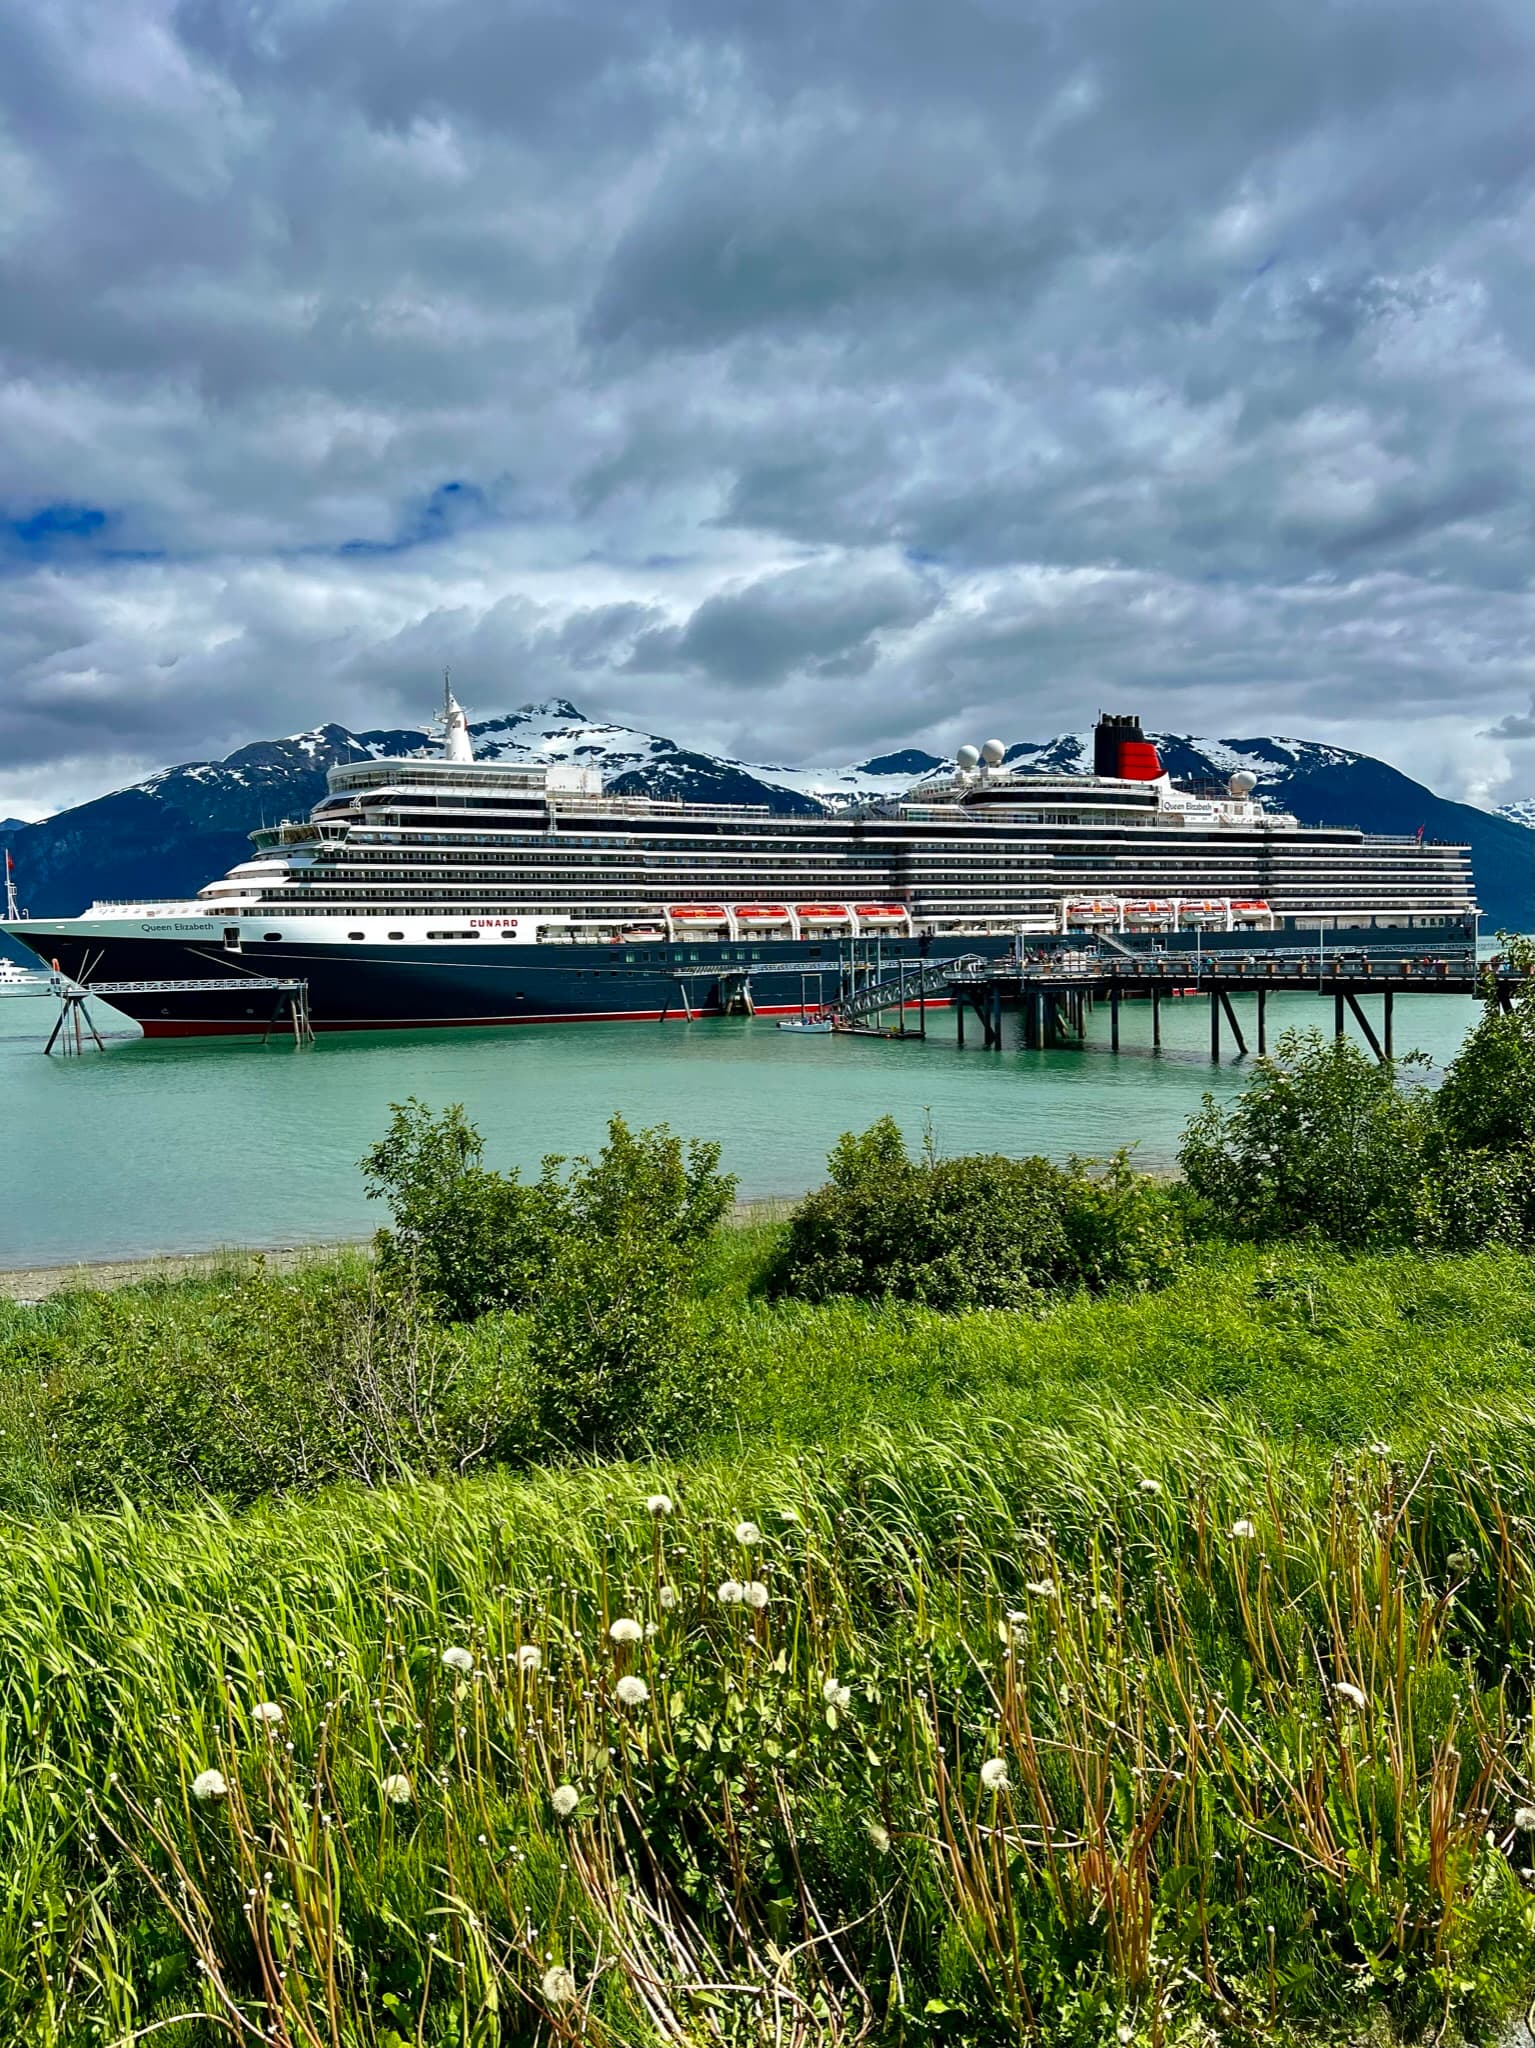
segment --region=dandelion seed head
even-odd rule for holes
[[[1033,1596],[1044,1599],[1050,1599],[1055,1597],[1057,1589],[1055,1583],[1047,1579],[1026,1582],[1026,1590]]]
[[[1535,1832],[1535,1807],[1523,1806],[1516,1810],[1514,1817],[1514,1825],[1516,1829],[1525,1832]]]
[[[1156,1496],[1161,1494],[1163,1490],[1161,1483],[1155,1479],[1148,1476],[1141,1478],[1138,1482],[1138,1489],[1141,1493],[1151,1496]]]
[[[717,1600],[724,1605],[740,1604],[744,1599],[745,1589],[742,1583],[734,1580],[727,1580],[721,1584],[717,1590]]]
[[[674,1503],[671,1497],[663,1493],[654,1493],[648,1496],[645,1504],[648,1512],[652,1517],[660,1519],[671,1515],[674,1511]]]
[[[641,1623],[633,1618],[619,1617],[612,1622],[608,1632],[614,1643],[621,1645],[629,1645],[640,1642],[643,1638],[644,1631]]]
[[[649,1699],[649,1690],[644,1680],[632,1675],[627,1675],[619,1679],[615,1690],[616,1696],[622,1705],[633,1708],[643,1705]]]
[[[744,1520],[737,1523],[734,1528],[735,1539],[744,1547],[754,1547],[762,1542],[761,1531],[757,1524],[749,1520]]]
[[[658,1599],[661,1609],[669,1611],[675,1609],[678,1603],[678,1597],[677,1590],[672,1585],[665,1585],[660,1588]]]
[[[466,1648],[454,1646],[442,1651],[441,1662],[446,1669],[465,1675],[472,1673],[474,1666],[473,1654]]]
[[[281,1724],[284,1718],[283,1710],[279,1703],[269,1701],[263,1701],[254,1706],[251,1711],[253,1720],[260,1725],[275,1726]]]
[[[753,1580],[743,1585],[742,1596],[744,1604],[757,1611],[765,1609],[769,1600],[769,1588],[764,1582]]]
[[[228,1784],[222,1773],[215,1768],[206,1768],[194,1778],[191,1789],[194,1798],[202,1802],[209,1802],[225,1798],[228,1793]]]
[[[1238,1518],[1231,1526],[1229,1533],[1233,1539],[1255,1539],[1258,1533],[1256,1526],[1249,1518]]]
[[[576,1979],[568,1968],[557,1964],[545,1971],[542,1980],[542,1989],[545,1999],[551,2004],[562,2004],[574,2001],[579,1995]]]
[[[580,1794],[576,1787],[568,1783],[563,1783],[556,1787],[551,1796],[551,1803],[556,1816],[562,1820],[568,1819],[575,1811],[579,1804]]]
[[[412,1797],[412,1790],[410,1778],[405,1773],[393,1773],[384,1777],[381,1783],[381,1790],[384,1798],[392,1804],[399,1805],[409,1803]]]
[[[872,1820],[866,1823],[866,1830],[872,1846],[881,1854],[888,1853],[891,1845],[891,1838],[889,1832],[882,1824]]]
[[[981,1783],[985,1789],[994,1793],[999,1793],[1009,1789],[1010,1779],[1006,1763],[1002,1758],[994,1757],[988,1759],[982,1764],[980,1772]]]
[[[1360,1688],[1348,1682],[1338,1681],[1333,1688],[1336,1695],[1358,1709],[1363,1709],[1369,1705],[1367,1694]]]
[[[542,1654],[540,1648],[532,1643],[519,1646],[516,1655],[517,1668],[524,1673],[536,1673],[542,1666]]]

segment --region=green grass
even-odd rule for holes
[[[1489,2033],[1535,1982],[1531,1669],[1535,1624],[1535,1424],[1528,1261],[1205,1252],[1159,1295],[1064,1303],[1036,1317],[760,1302],[751,1291],[774,1241],[766,1228],[731,1233],[712,1250],[699,1289],[733,1364],[710,1440],[685,1464],[509,1471],[226,1507],[61,1514],[38,1378],[160,1346],[190,1361],[288,1343],[335,1276],[195,1282],[0,1312],[0,1473],[29,1511],[0,1518],[0,2040],[23,2043],[315,2044],[666,2043],[1099,2043]],[[729,1579],[769,1588],[760,1613],[716,1597]],[[228,1796],[201,1803],[190,1788],[202,1770],[221,1771]],[[656,1629],[632,1646],[606,1632],[619,1615]],[[616,1681],[639,1675],[649,1696],[625,1708]],[[442,1666],[446,1647],[471,1651],[467,1680]],[[561,1821],[551,1794],[568,1782],[580,1804]]]

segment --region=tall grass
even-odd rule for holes
[[[335,1494],[231,1517],[216,1509],[0,1524],[0,2039],[32,2042],[591,2043],[1170,2041],[1207,2025],[1254,2036],[1388,2013],[1406,2030],[1481,2029],[1532,1982],[1530,1656],[1535,1614],[1535,1423],[1519,1405],[1454,1416],[1408,1460],[1383,1446],[1340,1458],[1262,1437],[1220,1406],[1194,1402],[1147,1417],[1102,1404],[1060,1426],[1022,1417],[853,1430],[830,1452],[785,1448],[665,1470],[614,1466]],[[195,1796],[205,1772],[219,1772],[224,1796]],[[759,1584],[765,1605],[719,1594]]]

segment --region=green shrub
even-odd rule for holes
[[[1426,1091],[1402,1089],[1393,1066],[1379,1064],[1349,1041],[1293,1031],[1282,1036],[1272,1057],[1258,1061],[1246,1089],[1227,1109],[1208,1096],[1185,1130],[1179,1157],[1186,1180],[1218,1231],[1257,1240],[1313,1235],[1348,1248],[1412,1242],[1420,1210],[1420,1192],[1434,1155],[1437,1131],[1432,1100]]]
[[[389,1131],[361,1162],[369,1197],[388,1201],[394,1226],[376,1234],[375,1247],[381,1269],[393,1282],[419,1294],[446,1320],[471,1320],[492,1310],[525,1307],[541,1299],[551,1269],[573,1239],[628,1238],[640,1243],[697,1249],[718,1226],[734,1200],[735,1180],[719,1171],[720,1146],[691,1140],[686,1146],[663,1126],[635,1133],[615,1114],[596,1160],[546,1158],[538,1182],[525,1186],[514,1169],[504,1174],[482,1166],[483,1141],[458,1104],[438,1114],[413,1097],[393,1106]]]
[[[595,1160],[577,1158],[562,1182],[554,1179],[558,1161],[546,1163],[544,1184],[557,1198],[566,1221],[533,1303],[529,1345],[539,1419],[546,1441],[565,1450],[610,1453],[640,1444],[675,1446],[704,1427],[722,1367],[718,1331],[709,1336],[691,1295],[700,1249],[722,1221],[736,1184],[720,1172],[718,1145],[683,1144],[663,1128],[633,1134],[617,1116],[610,1123],[607,1143]]]
[[[1041,1158],[1010,1159],[996,1154],[913,1161],[895,1122],[886,1116],[861,1134],[844,1134],[829,1158],[829,1183],[799,1204],[768,1276],[769,1290],[820,1300],[843,1294],[911,1300],[939,1309],[1025,1306],[1043,1291],[1159,1283],[1175,1265],[1182,1234],[1176,1209],[1164,1192],[1117,1158],[1101,1176],[1079,1160],[1063,1168]]]
[[[83,1343],[78,1332],[47,1329],[7,1346],[4,1361],[11,1407],[45,1455],[52,1494],[69,1507],[107,1506],[120,1497],[170,1504],[204,1492],[241,1505],[273,1493],[308,1492],[344,1477],[372,1484],[410,1474],[447,1476],[483,1462],[518,1462],[527,1455],[534,1425],[516,1328],[490,1342],[436,1325],[415,1303],[368,1278],[336,1274],[306,1284],[251,1275],[197,1291],[128,1291],[101,1299]]]
[[[490,1310],[520,1307],[535,1290],[558,1232],[558,1208],[545,1181],[529,1188],[514,1173],[502,1174],[482,1166],[483,1141],[458,1104],[437,1115],[415,1097],[393,1106],[389,1130],[361,1161],[368,1197],[388,1201],[393,1227],[376,1233],[375,1249],[381,1272],[393,1283],[419,1294],[447,1320],[469,1320]]]

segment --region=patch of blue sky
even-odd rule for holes
[[[387,539],[357,539],[342,543],[336,551],[343,555],[388,555],[435,543],[488,522],[496,515],[490,500],[478,485],[461,480],[449,480],[403,508],[395,533]]]

